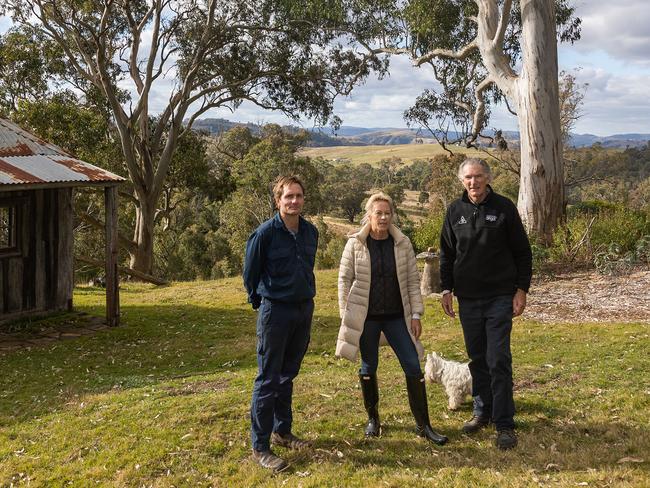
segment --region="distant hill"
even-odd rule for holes
[[[307,129],[313,134],[308,146],[315,147],[356,146],[379,145],[396,145],[409,144],[417,142],[427,144],[436,142],[433,137],[428,137],[426,132],[405,128],[370,128],[350,126],[341,126],[335,133],[330,127]],[[607,136],[598,136],[590,134],[579,134],[571,133],[570,145],[574,147],[588,147],[598,143],[607,148],[620,148],[645,146],[650,140],[650,134],[632,133]],[[262,126],[252,123],[240,123],[218,118],[207,118],[194,121],[194,129],[204,131],[213,135],[217,135],[237,126],[247,127],[255,134],[259,134]],[[503,131],[503,135],[510,145],[517,145],[519,136],[518,131]],[[284,126],[289,130],[300,130],[294,126]],[[454,137],[453,132],[449,137]]]
[[[338,137],[329,137],[341,145],[386,145],[415,143],[418,138],[424,143],[436,143],[435,139],[422,132],[418,133],[415,129],[383,128],[368,128],[344,126],[337,132]],[[598,143],[609,148],[620,148],[645,146],[650,140],[650,134],[632,133],[607,136],[598,136],[590,134],[578,134],[572,133],[569,144],[573,147],[588,147]],[[510,145],[518,145],[519,135],[518,131],[502,131],[503,136]],[[326,133],[332,134],[331,129],[321,129]],[[450,133],[449,138],[455,138],[457,133]],[[336,146],[329,139],[327,146]],[[312,144],[318,147],[319,144]]]
[[[233,122],[226,119],[218,118],[207,118],[205,119],[196,119],[193,124],[193,129],[197,131],[203,131],[213,135],[218,135],[235,127],[247,127],[255,134],[260,134],[261,126],[258,124]]]
[[[597,136],[590,134],[571,134],[570,145],[577,147],[589,147],[597,143],[602,144],[603,147],[614,148],[636,147],[645,146],[650,140],[650,134],[642,134],[633,133],[629,134],[619,134],[608,136]]]

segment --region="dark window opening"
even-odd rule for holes
[[[0,251],[9,251],[17,249],[17,240],[16,242],[17,231],[16,206],[0,206]]]

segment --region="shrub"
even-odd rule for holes
[[[346,241],[344,237],[337,235],[331,231],[320,215],[314,223],[319,231],[319,243],[316,258],[315,268],[320,269],[331,269],[338,268]]]
[[[615,273],[624,272],[637,264],[648,263],[650,251],[650,221],[647,214],[607,202],[591,201],[573,207],[569,213],[570,217],[565,223],[557,228],[551,247],[537,250],[537,257],[534,246],[533,253],[538,266],[550,263],[565,265],[595,266],[602,273]]]
[[[645,235],[650,234],[650,221],[647,214],[622,207],[619,207],[612,211],[600,211],[592,229],[591,238],[594,249],[607,248],[610,244],[615,243],[619,245],[623,252],[634,250],[637,241]]]
[[[440,236],[444,221],[444,212],[439,212],[432,214],[421,222],[419,226],[415,228],[412,237],[413,242],[416,252],[426,251],[429,246],[437,250],[439,249]]]

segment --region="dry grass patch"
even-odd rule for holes
[[[314,158],[319,157],[336,162],[355,165],[366,163],[376,166],[383,159],[395,157],[401,158],[404,163],[410,163],[417,159],[428,159],[440,154],[449,154],[438,144],[403,144],[399,145],[384,145],[350,146],[312,147],[301,149],[300,154]],[[473,155],[480,155],[485,156],[485,152],[454,146],[452,152]]]

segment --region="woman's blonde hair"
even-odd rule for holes
[[[379,192],[372,194],[368,199],[365,205],[365,214],[361,220],[361,224],[364,225],[367,223],[372,212],[374,204],[379,201],[383,201],[388,203],[390,207],[392,216],[391,219],[391,223],[395,223],[396,214],[395,207],[392,198],[388,195],[383,192],[379,191]]]

